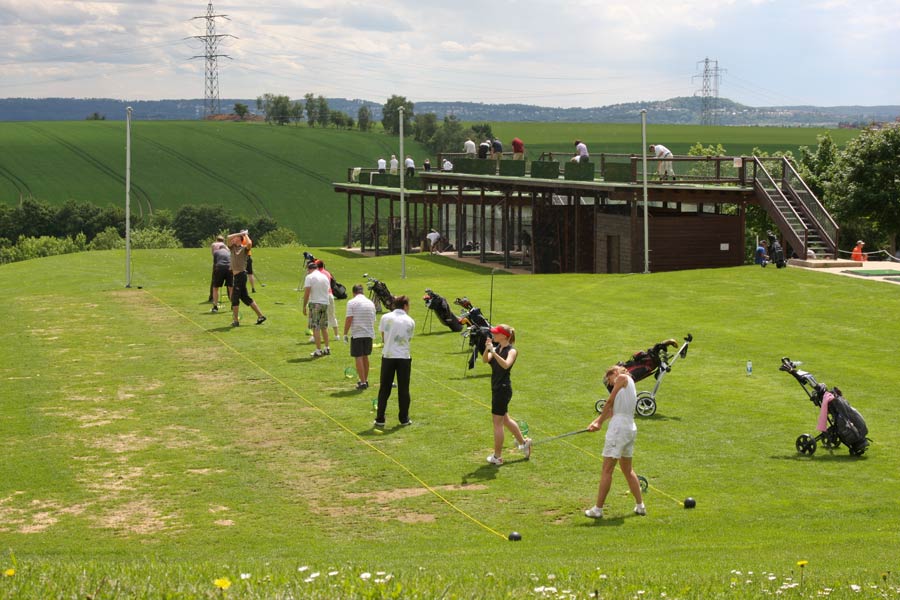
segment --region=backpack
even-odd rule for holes
[[[331,280],[331,287],[332,293],[335,299],[346,299],[347,297],[346,287],[338,282],[332,277]]]

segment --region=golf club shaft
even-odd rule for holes
[[[588,429],[582,429],[562,434],[552,437],[534,442],[531,444],[534,445],[541,444],[547,442],[563,438],[580,434],[585,433],[589,431]]]

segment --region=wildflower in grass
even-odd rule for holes
[[[328,572],[328,576],[333,576],[338,574],[339,573],[337,570],[333,570]]]
[[[299,567],[298,568],[298,572],[304,572],[308,570],[310,568],[307,566],[301,566]]]
[[[240,577],[242,580],[246,580],[251,578],[251,574],[247,573],[242,573],[241,572]]]
[[[360,578],[364,580],[369,580],[372,576],[372,574],[368,572],[365,572],[360,574]]]
[[[849,586],[852,591],[857,592],[861,591],[861,587],[860,586],[855,584],[852,584]]]
[[[7,568],[3,573],[4,577],[11,577],[15,575],[15,569],[11,568]]]
[[[808,560],[800,560],[796,563],[800,568],[800,584],[802,587],[805,566],[808,564]]]
[[[230,580],[226,577],[222,577],[214,580],[214,584],[218,589],[223,590],[227,590],[232,584]]]

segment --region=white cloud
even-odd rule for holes
[[[697,62],[708,56],[728,70],[720,89],[721,95],[751,104],[896,103],[900,93],[897,74],[900,2],[877,0],[862,4],[841,0],[683,0],[674,4],[648,0],[573,0],[551,5],[542,0],[458,0],[453,3],[403,0],[261,0],[253,4],[214,1],[216,13],[231,16],[217,21],[217,32],[240,38],[222,38],[219,50],[236,60],[220,59],[220,90],[224,97],[254,97],[265,92],[369,98],[378,102],[395,92],[415,100],[449,100],[500,101],[582,106],[689,95],[697,89]],[[177,0],[116,0],[85,2],[66,0],[0,0],[0,96],[123,95],[110,81],[117,80],[119,90],[138,90],[146,97],[196,97],[202,93],[203,60],[188,60],[205,52],[201,40],[187,38],[204,34],[204,2]]]

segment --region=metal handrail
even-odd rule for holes
[[[801,246],[802,256],[805,256],[808,245],[809,228],[804,224],[802,219],[787,199],[762,162],[757,156],[752,158],[755,165],[754,180],[754,184],[757,189],[761,191],[769,198],[766,187],[763,183],[768,182],[772,191],[781,197],[787,207],[794,216],[796,220],[803,232],[803,239],[801,239],[797,231],[788,221],[780,210],[775,210],[773,215],[768,209],[767,212],[776,222],[782,231],[789,231],[793,239],[790,240],[793,246]],[[760,170],[764,176],[764,179],[759,178]],[[773,201],[771,204],[775,206]]]
[[[809,215],[816,223],[821,234],[827,238],[833,252],[837,250],[837,244],[840,228],[815,195],[809,188],[788,159],[784,156],[784,181],[786,186],[804,207]],[[799,182],[801,189],[797,190],[791,180]],[[788,173],[792,176],[789,180]]]

